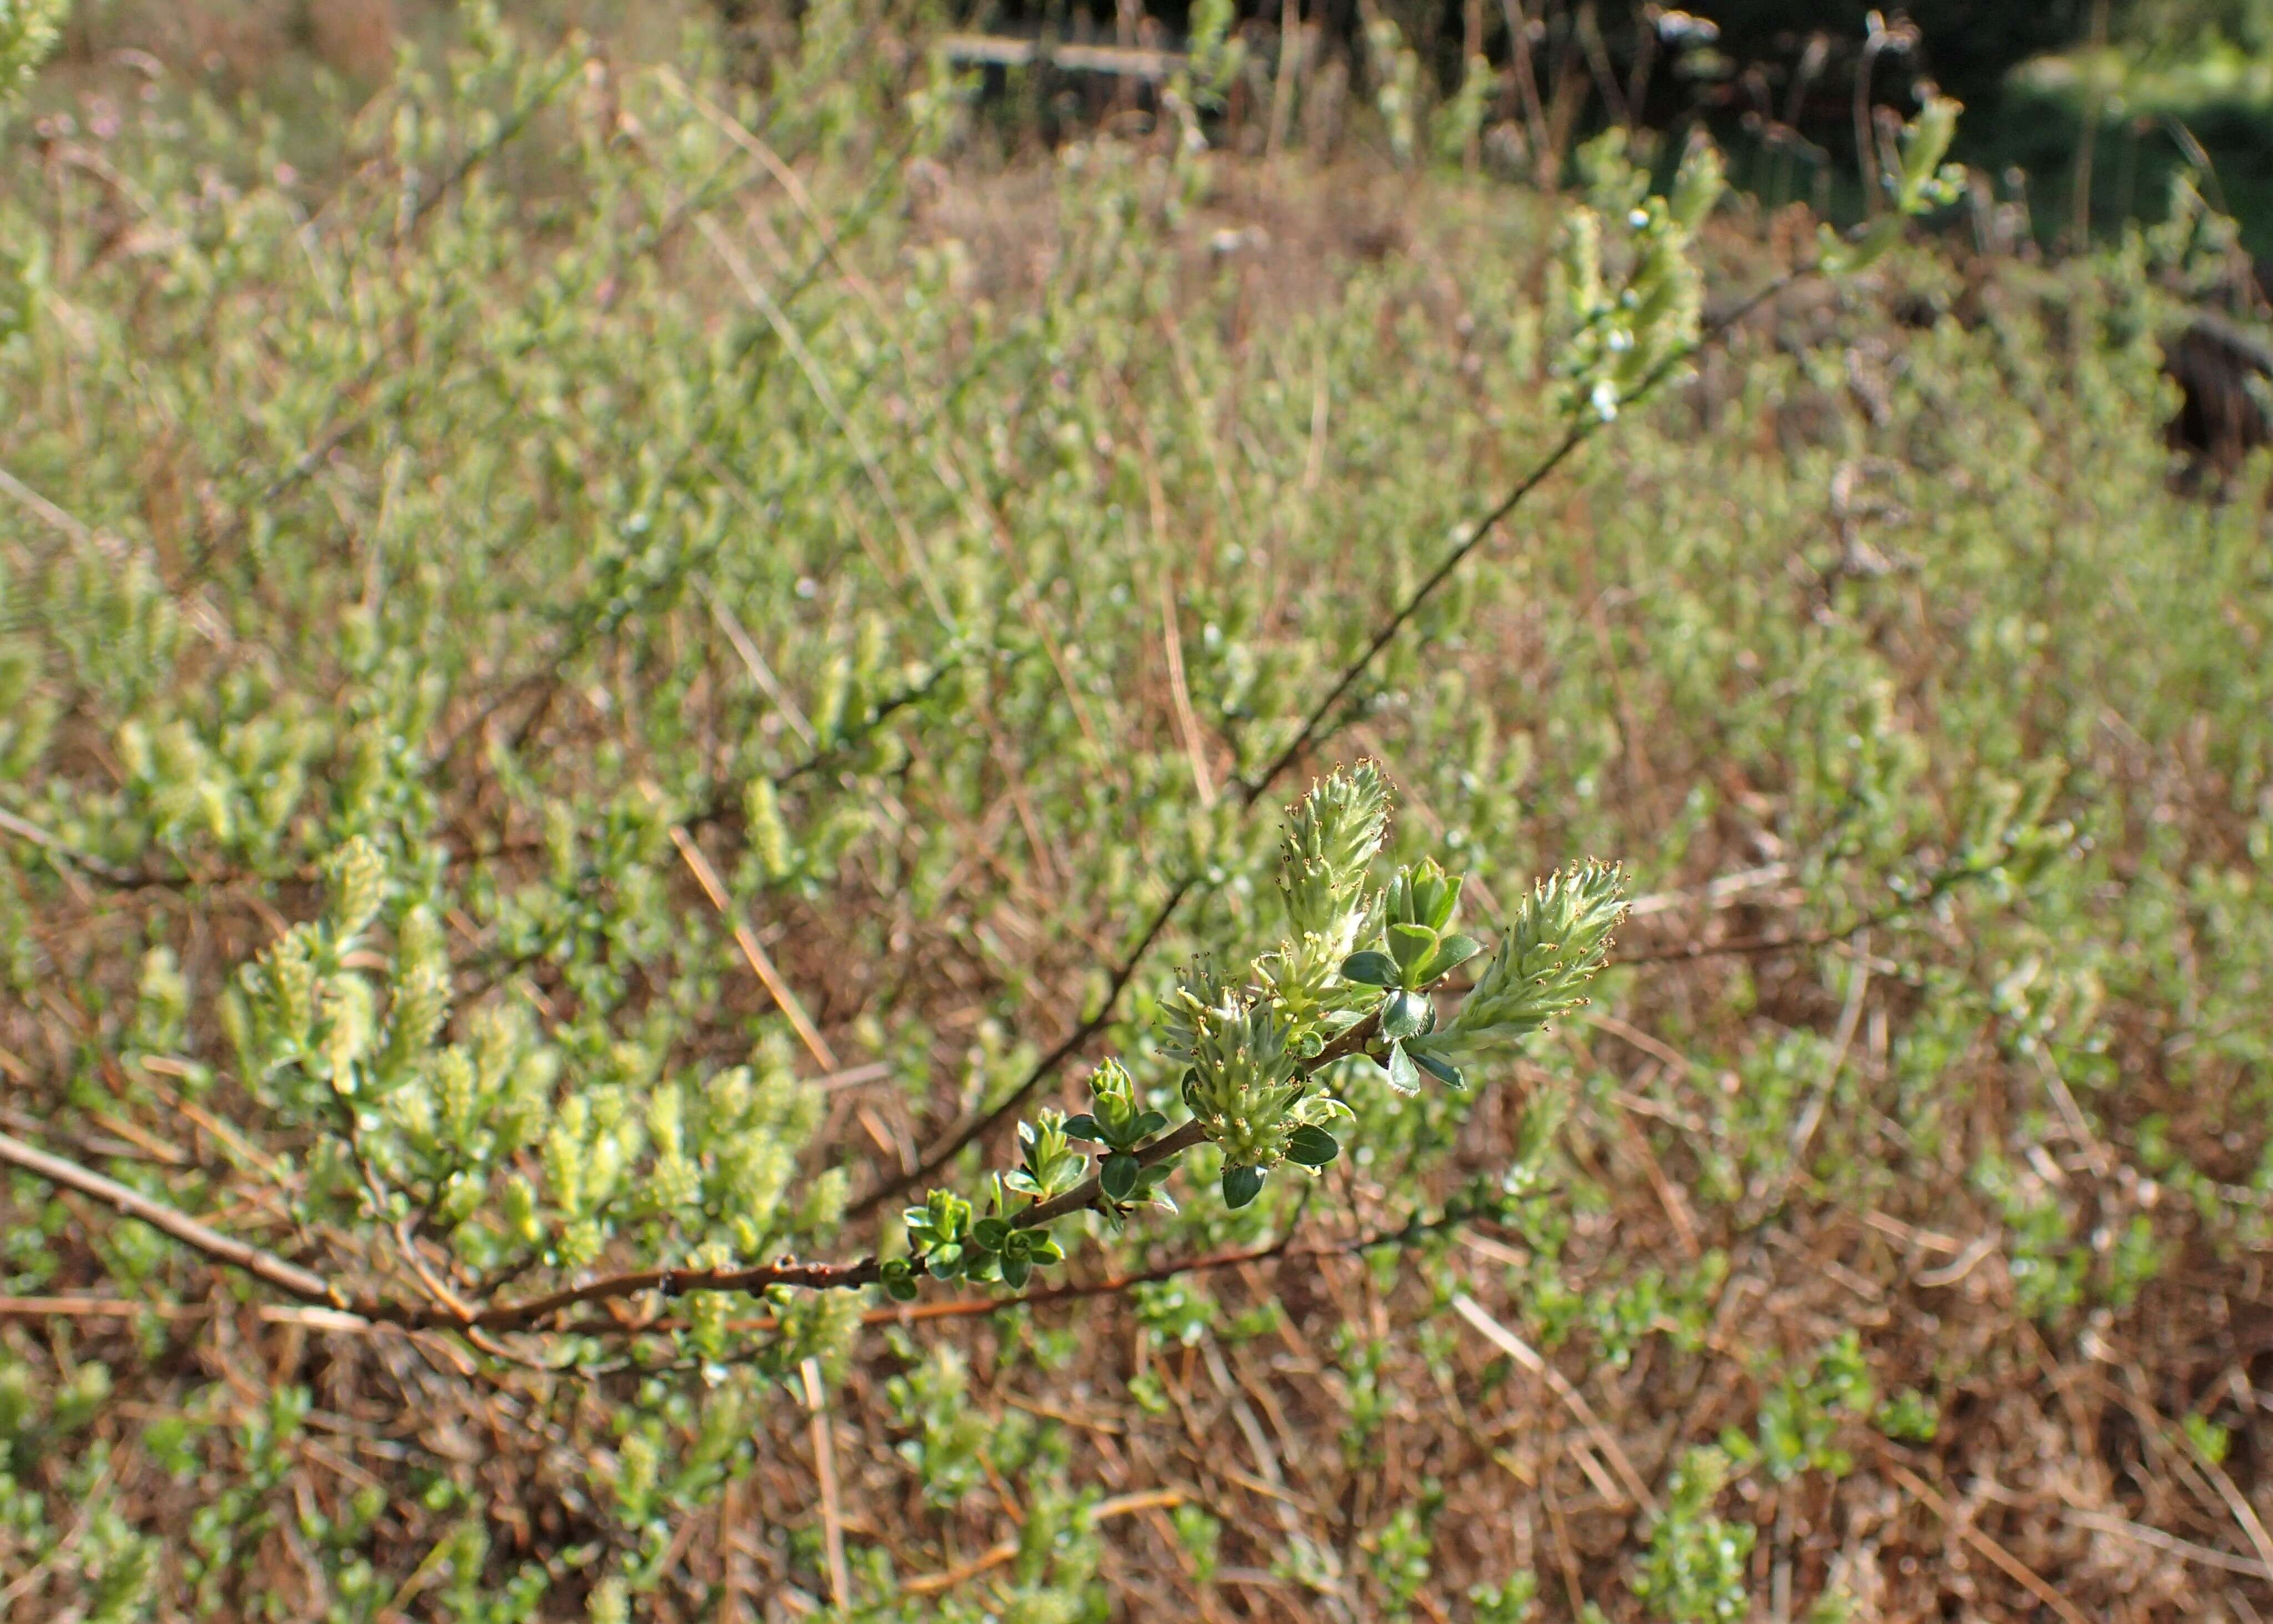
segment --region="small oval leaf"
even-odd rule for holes
[[[1393,1041],[1418,1034],[1423,1028],[1429,1006],[1425,1000],[1409,992],[1399,991],[1391,995],[1383,1006],[1379,1025],[1381,1034]]]
[[[1339,1144],[1332,1134],[1315,1124],[1304,1124],[1296,1127],[1290,1135],[1287,1153],[1289,1159],[1307,1167],[1322,1167],[1334,1161],[1339,1154]]]
[[[1222,1174],[1222,1192],[1227,1206],[1234,1210],[1242,1208],[1255,1199],[1264,1184],[1264,1175],[1261,1169],[1238,1166],[1226,1166]]]
[[[1106,1157],[1099,1169],[1100,1188],[1107,1199],[1116,1203],[1127,1201],[1137,1184],[1140,1169],[1136,1156],[1124,1152],[1119,1152]]]
[[[1346,980],[1377,987],[1389,987],[1396,984],[1399,978],[1395,963],[1388,955],[1377,951],[1368,950],[1349,955],[1340,966],[1340,974]]]
[[[1424,925],[1398,922],[1388,927],[1387,933],[1392,956],[1400,971],[1408,974],[1416,966],[1425,963],[1436,949],[1438,939],[1436,931]]]

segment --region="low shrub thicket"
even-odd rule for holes
[[[2122,1618],[2200,1600],[2273,1550],[2201,1574],[2137,1530],[2228,1545],[2254,1478],[2247,1264],[2267,1241],[2269,575],[2256,508],[2177,498],[2157,440],[2156,244],[1969,287],[1931,253],[1799,237],[1793,262],[1707,221],[1718,178],[1701,147],[1663,199],[1602,142],[1579,210],[1437,179],[1408,253],[1287,260],[1227,223],[1242,176],[1174,129],[1005,177],[956,167],[957,86],[914,33],[824,6],[762,96],[584,49],[535,54],[490,25],[353,116],[336,184],[298,177],[257,115],[153,95],[115,120],[41,123],[0,226],[0,736],[7,1235],[0,1246],[0,1613],[102,1617],[1005,1616],[1525,1616],[1538,1605],[1676,1619],[1908,1607],[2030,1582]],[[1278,175],[1278,228],[1329,237],[1345,177]],[[1920,119],[1899,202],[1937,198],[1943,109]],[[1693,378],[1704,258],[1729,284]]]

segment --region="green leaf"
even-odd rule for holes
[[[1136,1155],[1124,1152],[1117,1152],[1105,1158],[1099,1170],[1100,1187],[1107,1199],[1116,1203],[1126,1201],[1136,1187],[1141,1166]]]
[[[889,1297],[897,1301],[911,1301],[919,1294],[909,1261],[903,1259],[893,1259],[883,1264],[880,1271],[880,1281]]]
[[[1002,1250],[1011,1233],[1011,1226],[1003,1219],[990,1216],[979,1218],[971,1227],[971,1238],[984,1250],[997,1252]]]
[[[1221,1188],[1227,1206],[1235,1211],[1253,1202],[1262,1188],[1264,1181],[1264,1171],[1258,1168],[1227,1165],[1223,1169]]]
[[[1148,1109],[1138,1115],[1130,1131],[1130,1143],[1148,1139],[1164,1130],[1167,1125],[1167,1119],[1165,1114],[1156,1109]]]
[[[1458,1067],[1441,1058],[1426,1053],[1411,1051],[1408,1056],[1415,1064],[1449,1086],[1458,1089],[1466,1089],[1467,1084],[1463,1072]]]
[[[1474,937],[1461,933],[1440,938],[1436,952],[1427,966],[1427,979],[1433,981],[1484,951],[1485,944]]]
[[[1416,1094],[1420,1087],[1420,1074],[1412,1058],[1407,1053],[1401,1042],[1392,1044],[1389,1053],[1387,1070],[1388,1080],[1392,1088],[1405,1094]]]
[[[1305,1124],[1296,1127],[1289,1138],[1287,1153],[1289,1159],[1305,1166],[1322,1167],[1332,1162],[1339,1155],[1339,1147],[1333,1136],[1324,1129],[1314,1124]]]
[[[1025,1255],[1005,1255],[1000,1262],[1002,1280],[1014,1289],[1023,1289],[1031,1276],[1032,1264]]]
[[[1340,974],[1346,980],[1377,987],[1395,986],[1399,979],[1396,964],[1389,956],[1377,951],[1367,950],[1351,955],[1344,960],[1340,967]]]
[[[1392,1041],[1415,1035],[1423,1030],[1429,1006],[1425,999],[1411,992],[1399,991],[1392,994],[1383,1004],[1380,1019],[1380,1032]]]
[[[1425,925],[1400,923],[1389,925],[1387,932],[1392,953],[1408,986],[1415,967],[1426,964],[1434,952],[1438,942],[1437,932]]]
[[[1105,1136],[1094,1116],[1087,1112],[1069,1117],[1062,1126],[1062,1131],[1069,1139],[1088,1141],[1100,1141]]]
[[[935,1277],[942,1280],[954,1278],[963,1270],[964,1249],[959,1243],[952,1243],[932,1249],[926,1255],[924,1260],[926,1269]]]

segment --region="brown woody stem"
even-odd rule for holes
[[[124,1215],[142,1222],[205,1256],[243,1271],[299,1300],[349,1312],[368,1321],[416,1330],[509,1331],[524,1329],[573,1305],[659,1291],[668,1296],[705,1290],[753,1293],[777,1284],[818,1289],[857,1288],[879,1279],[881,1264],[873,1258],[845,1265],[789,1262],[733,1269],[656,1269],[612,1275],[521,1302],[458,1312],[444,1306],[352,1298],[326,1277],[204,1223],[86,1167],[0,1133],[0,1161],[98,1201]]]

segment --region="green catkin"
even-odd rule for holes
[[[304,1047],[309,1041],[316,1014],[316,996],[319,974],[314,959],[312,941],[305,926],[289,931],[272,949],[265,963],[268,994],[267,1010],[275,1029],[283,1041],[293,1047]]]
[[[358,1091],[357,1066],[371,1048],[376,1029],[375,1000],[370,983],[359,974],[343,972],[325,981],[323,1004],[326,1027],[322,1044],[322,1063],[335,1091],[345,1095]]]
[[[841,652],[829,658],[814,703],[811,721],[822,741],[834,743],[844,737],[848,701],[851,695],[853,670],[851,659]]]
[[[769,881],[779,881],[790,873],[792,866],[792,852],[789,834],[781,815],[776,792],[770,779],[761,778],[751,781],[745,793],[745,809],[750,849],[756,857],[761,872]]]
[[[581,1212],[586,1205],[585,1170],[588,1160],[589,1104],[582,1095],[573,1095],[562,1103],[544,1141],[543,1162],[551,1202],[570,1214]]]
[[[450,966],[444,952],[440,925],[429,907],[414,907],[402,920],[402,929],[395,947],[395,972],[386,996],[386,1045],[379,1056],[379,1077],[392,1079],[418,1061],[439,1032],[450,1007]]]
[[[525,1177],[517,1173],[509,1177],[503,1188],[501,1208],[507,1231],[515,1239],[524,1244],[533,1244],[541,1239],[544,1230],[538,1214],[535,1190]]]
[[[385,899],[387,879],[386,862],[374,844],[367,837],[356,836],[336,853],[331,864],[332,903],[330,921],[335,942],[349,943],[362,935],[376,917]]]
[[[454,1048],[443,1051],[435,1060],[433,1086],[443,1132],[461,1145],[472,1132],[480,1099],[477,1076],[472,1061],[461,1049]]]

